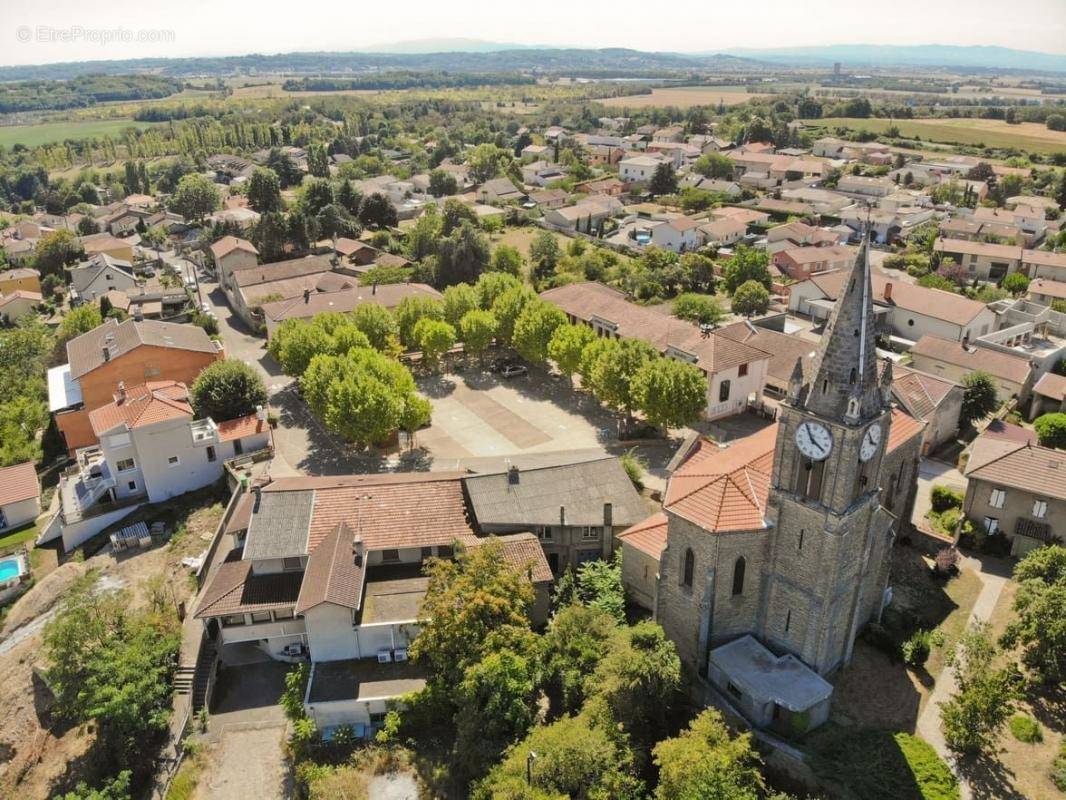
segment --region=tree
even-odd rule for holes
[[[716,279],[714,269],[715,265],[713,260],[698,253],[686,253],[680,257],[680,263],[684,283],[689,290],[711,294],[715,292]]]
[[[389,309],[375,303],[364,303],[357,306],[351,317],[353,322],[366,336],[371,347],[380,351],[385,350],[398,335],[398,327],[395,319]]]
[[[248,203],[251,208],[261,214],[269,212],[283,211],[283,204],[280,192],[281,184],[275,171],[261,167],[254,170],[248,181],[247,194]]]
[[[332,203],[323,207],[318,213],[315,218],[319,234],[322,238],[345,237],[350,237],[357,234],[358,226],[345,209],[338,204]]]
[[[418,349],[422,352],[423,362],[432,367],[437,365],[442,355],[454,346],[456,339],[456,329],[450,324],[440,320],[424,317],[415,324],[413,334]]]
[[[1066,412],[1054,412],[1042,415],[1033,422],[1040,444],[1045,447],[1060,449],[1066,449]]]
[[[55,796],[56,800],[130,800],[130,781],[132,773],[128,770],[122,770],[114,779],[105,782],[99,789],[92,789],[84,782],[79,782],[73,791]]]
[[[302,320],[290,319],[282,322],[275,331],[268,345],[268,351],[278,362],[286,374],[296,377],[301,376],[315,355],[333,352],[333,343],[331,337],[322,327],[308,323]]]
[[[435,197],[454,195],[458,193],[458,184],[456,178],[451,174],[439,168],[430,171],[429,176],[429,193]]]
[[[547,360],[549,344],[556,329],[567,323],[567,317],[559,308],[548,302],[538,300],[527,303],[515,321],[512,339],[512,344],[522,357],[533,363],[543,363]]]
[[[961,381],[964,391],[960,416],[960,423],[964,426],[968,426],[992,413],[998,406],[998,398],[997,389],[994,378],[986,372],[977,371],[967,374]]]
[[[224,359],[212,363],[201,372],[191,387],[190,396],[194,410],[199,418],[209,417],[218,422],[244,417],[256,411],[258,407],[265,408],[268,401],[267,391],[260,373],[248,364],[237,359]]]
[[[449,198],[443,205],[441,216],[440,235],[449,236],[465,222],[478,226],[478,218],[476,213],[470,205],[454,198]]]
[[[1001,282],[1001,287],[1012,295],[1019,296],[1025,293],[1028,289],[1029,283],[1029,278],[1025,275],[1017,272],[1006,275]]]
[[[528,252],[534,281],[542,280],[552,275],[562,256],[562,252],[555,235],[548,231],[541,231],[537,233],[530,242]]]
[[[493,250],[489,265],[490,270],[516,276],[521,276],[524,261],[520,252],[517,248],[510,245],[500,244]]]
[[[63,229],[44,234],[38,241],[35,250],[34,266],[43,276],[60,274],[64,268],[74,263],[84,256],[84,248],[72,232]]]
[[[632,393],[636,408],[642,412],[649,423],[660,428],[679,428],[690,424],[699,419],[707,405],[707,379],[705,373],[695,366],[672,359],[660,357],[647,362],[634,374]]]
[[[692,168],[697,173],[711,179],[724,179],[732,177],[734,167],[733,163],[728,157],[716,152],[711,152],[699,157]]]
[[[324,421],[327,426],[350,441],[363,444],[375,444],[383,442],[400,427],[400,420],[404,407],[401,397],[377,377],[364,371],[350,370],[331,383],[328,389]]]
[[[71,309],[66,315],[60,325],[57,334],[59,342],[63,343],[99,327],[103,321],[99,306],[86,304]]]
[[[772,285],[772,278],[768,269],[769,255],[765,250],[751,248],[745,245],[739,245],[733,257],[727,264],[724,270],[722,283],[726,291],[733,295],[742,284],[753,280],[760,283],[768,292]]]
[[[418,346],[413,332],[418,321],[424,317],[440,320],[444,319],[443,305],[440,301],[427,297],[414,295],[406,297],[394,308],[393,313],[396,321],[399,340],[404,347],[412,349]]]
[[[264,263],[272,263],[281,259],[284,255],[289,229],[288,222],[284,214],[280,212],[268,212],[263,214],[254,227],[251,239]]]
[[[591,389],[598,399],[609,407],[624,412],[630,416],[637,403],[633,394],[634,384],[633,378],[646,363],[660,357],[655,349],[649,344],[641,340],[631,339],[611,340],[615,346],[601,351],[597,358],[591,372]]]
[[[653,196],[667,195],[676,193],[678,189],[678,182],[676,173],[672,165],[668,162],[663,162],[657,166],[649,183],[648,190]]]
[[[733,295],[731,306],[734,313],[749,316],[765,313],[769,309],[770,294],[758,281],[750,280],[739,286]]]
[[[480,307],[486,310],[490,309],[497,298],[508,290],[522,286],[521,281],[509,274],[498,272],[488,272],[480,275],[475,285],[478,295]]]
[[[496,319],[490,311],[476,309],[466,312],[461,318],[459,328],[463,343],[465,352],[472,355],[479,356],[488,348],[496,334],[498,325]]]
[[[439,243],[436,280],[437,286],[444,287],[460,282],[474,283],[488,265],[490,256],[490,247],[484,235],[470,222],[465,221],[450,236]]]
[[[474,287],[466,283],[459,283],[447,287],[443,293],[443,304],[444,320],[453,326],[458,327],[462,318],[466,313],[479,307],[478,294]]]
[[[653,751],[656,765],[659,769],[659,781],[655,796],[659,800],[758,800],[763,797],[765,786],[759,767],[761,761],[752,746],[751,733],[744,733],[733,739],[718,710],[709,708],[703,711],[690,722],[689,727],[673,738],[663,740],[656,745]]]
[[[221,199],[218,189],[214,183],[204,175],[197,173],[192,173],[182,177],[175,192],[168,203],[170,209],[187,220],[201,221],[207,216],[221,207]]]
[[[924,288],[933,289],[937,289],[949,292],[956,292],[958,287],[956,283],[938,272],[932,272],[918,278],[916,284]]]
[[[364,198],[359,210],[359,219],[365,226],[378,228],[387,227],[395,227],[398,223],[398,215],[395,207],[389,198],[380,192],[375,192]]]
[[[507,344],[511,343],[515,325],[518,318],[527,304],[539,299],[529,287],[518,285],[500,294],[492,303],[491,310],[498,323],[498,339]]]
[[[484,143],[476,146],[470,154],[467,161],[470,179],[476,183],[483,183],[496,177],[508,170],[513,162],[513,157],[509,152],[490,143]]]
[[[312,176],[322,178],[329,178],[329,158],[324,145],[318,142],[309,144],[306,150],[307,158],[308,173]]]
[[[993,664],[997,654],[995,646],[989,637],[987,623],[979,623],[962,634],[948,661],[952,668],[956,684],[956,693],[948,700],[940,703],[941,719],[946,742],[955,751],[972,753],[992,750],[1004,724],[1013,712],[1018,694],[1015,685],[1017,677],[1016,667],[996,668]]]
[[[450,692],[461,683],[467,669],[481,661],[486,655],[508,647],[516,652],[524,652],[529,635],[528,611],[533,601],[533,587],[522,571],[504,558],[502,546],[493,536],[473,548],[459,547],[453,560],[433,559],[423,568],[430,580],[419,610],[419,634],[411,646],[411,657],[427,671],[429,683]]]
[[[607,652],[618,623],[615,614],[578,602],[574,602],[563,606],[554,614],[547,630],[540,641],[541,658],[547,692],[556,711],[564,713],[576,713],[582,707],[588,693],[595,690],[589,683],[589,678]],[[571,569],[566,574],[576,584],[577,577]]]
[[[265,166],[273,171],[278,176],[282,189],[294,186],[299,186],[303,179],[303,173],[289,155],[278,148],[271,148]]]
[[[572,377],[578,370],[583,353],[588,344],[597,338],[591,327],[581,324],[565,324],[557,327],[554,331],[548,345],[547,355],[555,364],[558,369],[572,381]]]
[[[1047,128],[1052,131],[1066,131],[1066,116],[1059,114],[1049,114],[1046,119],[1045,122]]]
[[[1066,547],[1057,544],[1030,551],[1014,568],[1014,578],[1019,587],[1013,603],[1013,610],[1016,616],[1008,625],[1001,643],[1006,647],[1022,647],[1022,662],[1044,683],[1060,685],[1066,678]]]
[[[720,304],[714,297],[699,294],[687,293],[676,297],[673,304],[673,312],[675,317],[702,325],[715,325],[724,318],[725,313]]]

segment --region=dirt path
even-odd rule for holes
[[[196,800],[274,800],[286,797],[287,777],[284,766],[283,742],[285,723],[250,729],[229,729],[224,732],[217,747],[208,755],[209,769],[198,784]]]

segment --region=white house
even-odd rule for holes
[[[677,253],[681,253],[697,249],[702,243],[698,222],[688,217],[683,216],[665,221],[651,229],[651,242],[654,246],[670,250]]]
[[[132,265],[129,261],[117,259],[105,253],[99,253],[70,271],[71,298],[73,302],[92,302],[112,290],[125,291],[133,287],[136,283]]]
[[[40,501],[40,487],[34,464],[30,461],[0,469],[0,534],[23,526],[33,522],[41,514]]]
[[[639,155],[622,159],[619,163],[619,178],[627,183],[642,183],[651,179],[659,165],[665,163],[670,163],[670,159],[663,156],[653,155]]]

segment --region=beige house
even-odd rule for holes
[[[966,517],[989,533],[1003,533],[1011,542],[1011,554],[1019,557],[1036,548],[1057,540],[1066,540],[1066,481],[1062,478],[1066,470],[1066,452],[1043,447],[1029,442],[1012,441],[984,434],[974,442],[964,473],[968,481],[963,509]]]
[[[1041,305],[1050,306],[1057,301],[1066,301],[1066,283],[1046,278],[1038,278],[1031,281],[1028,288],[1028,298]]]
[[[40,499],[40,487],[34,464],[30,461],[0,469],[0,534],[31,523],[41,514]]]
[[[925,455],[943,443],[953,440],[958,431],[964,391],[961,385],[951,380],[896,364],[893,368],[892,396],[914,418],[925,424],[921,445],[921,455]]]
[[[1058,412],[1066,412],[1066,376],[1049,372],[1041,376],[1034,386],[1032,392],[1033,397],[1029,417],[1032,420],[1044,414]]]
[[[1058,253],[1045,250],[1024,249],[1021,256],[1022,270],[1031,278],[1041,278],[1061,282],[1066,282],[1066,253]]]
[[[959,383],[971,372],[982,371],[992,376],[998,388],[998,399],[1002,403],[1013,397],[1024,403],[1032,385],[1033,369],[1026,358],[983,347],[974,347],[955,341],[926,336],[917,342],[911,350],[912,362],[915,369]]]
[[[1008,274],[1019,271],[1021,264],[1021,248],[1011,245],[994,244],[958,239],[948,239],[938,238],[934,244],[934,251],[945,257],[953,258],[957,263],[963,266],[971,277],[984,281],[998,282]]]
[[[213,259],[216,276],[221,285],[230,286],[230,277],[235,271],[256,266],[258,262],[258,251],[251,242],[234,236],[226,236],[211,244],[210,249]]]
[[[42,303],[43,299],[41,293],[19,290],[9,294],[0,296],[0,321],[11,324],[24,317],[34,313],[36,307]]]

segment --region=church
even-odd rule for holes
[[[892,544],[901,524],[909,519],[914,501],[923,424],[891,404],[891,364],[877,359],[868,249],[864,244],[819,344],[796,364],[775,424],[723,446],[701,437],[674,461],[680,462],[670,478],[661,513],[620,535],[624,556],[657,558],[652,608],[691,676],[712,687],[755,725],[795,734],[814,727],[827,719],[832,687],[825,679],[850,661],[855,638],[866,623],[877,619],[891,596],[888,581]]]

